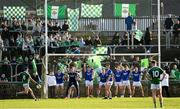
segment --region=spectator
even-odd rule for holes
[[[93,44],[93,43],[90,36],[89,36],[87,40],[85,40],[85,44],[88,46],[94,45]]]
[[[54,34],[58,33],[59,30],[60,32],[61,28],[58,24],[57,21],[54,26],[53,25],[52,29],[54,33]]]
[[[32,38],[33,37],[29,34],[28,33],[25,37],[22,45],[23,57],[28,56],[30,54],[34,54],[35,50],[34,52],[34,44]]]
[[[85,42],[83,38],[81,38],[79,42],[80,43],[80,47],[83,47],[85,44]]]
[[[169,76],[166,72],[164,79],[161,81],[162,91],[163,96],[165,96],[165,91],[166,93],[166,97],[170,97],[169,92]],[[163,77],[162,73],[160,76],[161,80]]]
[[[150,33],[149,28],[146,28],[145,37],[144,38],[145,44],[147,47],[146,46],[147,52],[150,52],[149,48],[151,48],[147,46],[151,44],[152,37],[151,39],[151,31]]]
[[[76,47],[80,45],[80,40],[79,42],[77,37],[73,37],[73,38],[70,39],[70,38],[67,39],[71,42],[69,42],[70,45],[68,46],[71,46]]]
[[[21,25],[22,30],[25,31],[27,30],[27,25],[25,21],[23,21]]]
[[[167,31],[171,30],[171,29],[173,25],[174,24],[172,19],[170,14],[168,17],[168,18],[165,19],[165,21],[164,26]]]
[[[134,25],[134,20],[130,13],[128,13],[128,17],[125,18],[126,30],[130,33],[132,29],[133,23]]]
[[[102,43],[99,37],[100,36],[97,36],[94,41],[94,46],[98,46],[103,44]]]
[[[1,71],[0,72],[2,72],[8,77],[12,76],[10,74],[10,65],[9,67],[10,61],[9,62],[8,57],[5,57],[2,62],[1,67]]]
[[[41,28],[41,26],[40,21],[38,21],[34,24],[36,25],[33,25],[32,33],[34,41],[37,37],[38,36],[40,36]]]
[[[120,40],[120,36],[118,32],[116,32],[113,37],[111,44],[112,45],[119,45],[121,41]]]
[[[171,17],[171,15],[169,15],[168,18],[166,18],[164,25],[164,26],[166,30],[165,33],[166,31],[166,47],[169,48],[170,48],[170,43],[171,33],[171,29],[173,25],[173,21]]]
[[[180,26],[180,21],[178,20],[177,19],[176,23],[173,28],[174,32],[174,44],[179,44],[179,40]]]
[[[52,26],[52,22],[50,20],[48,23],[48,35],[52,34],[52,28],[53,30]]]
[[[172,71],[171,69],[170,79],[175,79],[175,80],[179,79],[179,77],[176,77],[176,74],[178,76],[179,72],[179,69],[178,69],[176,64],[174,64],[173,67]]]
[[[69,26],[67,21],[64,21],[64,24],[62,26],[62,32],[67,32],[69,30]]]
[[[2,59],[3,45],[4,47],[3,43],[3,39],[2,41],[1,36],[0,37],[0,63]]]
[[[5,74],[3,73],[0,78],[0,82],[8,82],[8,80]]]
[[[2,31],[1,36],[2,41],[3,39],[4,45],[5,46],[9,46],[10,36],[11,36],[8,28],[7,27],[6,25]]]
[[[121,44],[123,45],[127,45],[128,43],[128,32],[124,32],[124,34],[122,38],[120,39],[122,40]]]

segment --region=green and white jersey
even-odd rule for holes
[[[21,74],[20,72],[20,76],[22,79],[22,83],[25,84],[29,84],[30,80],[30,75],[26,72],[22,72]]]
[[[150,72],[148,72],[152,79],[151,82],[153,84],[160,84],[160,76],[163,72],[163,70],[161,68],[157,67],[153,67],[148,71]]]

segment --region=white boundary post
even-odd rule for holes
[[[43,75],[42,79],[43,77],[43,82],[42,95],[41,93],[42,96],[41,97],[45,99],[48,98],[48,91],[47,80],[46,75],[48,72],[48,34],[47,19],[47,0],[45,0],[45,6],[44,4],[45,9],[44,7],[45,11],[45,72],[43,72],[42,77]]]
[[[160,0],[157,0],[157,5],[158,3],[157,7],[158,6],[157,10],[158,8],[158,20],[157,18],[158,22],[158,66],[161,67],[161,47],[160,44],[161,46],[161,41],[160,36],[161,38],[161,32],[160,34],[161,30],[160,22],[161,24],[160,19]]]

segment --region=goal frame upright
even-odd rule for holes
[[[45,69],[45,72],[43,72],[43,77],[42,75],[43,81],[42,85],[43,85],[41,93],[41,97],[44,98],[48,98],[48,88],[46,75],[48,74],[48,57],[51,56],[57,56],[70,55],[74,55],[74,56],[77,54],[49,54],[48,51],[48,29],[47,25],[48,21],[47,16],[47,0],[45,0],[45,61],[44,65]],[[157,0],[157,7],[158,11],[157,9],[158,15],[157,14],[158,26],[158,53],[133,53],[135,54],[131,53],[132,54],[128,53],[124,54],[123,53],[119,54],[109,54],[112,56],[123,56],[127,55],[125,56],[138,55],[140,56],[145,55],[157,55],[158,57],[158,66],[161,67],[161,45],[160,47],[161,43],[160,37],[161,35],[161,30],[160,26],[161,28],[160,23],[161,25],[160,18],[160,0]],[[96,55],[94,54],[78,54],[79,56],[82,55],[82,56],[85,55]]]

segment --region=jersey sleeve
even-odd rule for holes
[[[160,74],[163,74],[164,72],[164,70],[160,68],[159,69]]]

